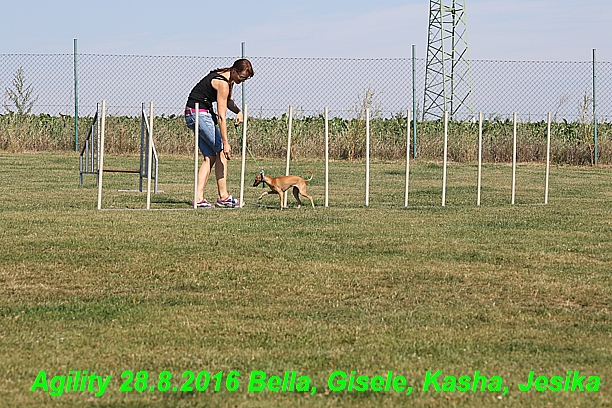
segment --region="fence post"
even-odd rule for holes
[[[329,113],[327,105],[324,109],[325,123],[325,207],[329,207]]]
[[[291,140],[292,132],[293,109],[293,107],[291,104],[289,107],[288,130],[287,146],[286,159],[286,170],[285,175],[289,177],[290,165]],[[288,194],[284,194],[284,200],[283,207],[287,207]]]
[[[150,102],[150,118],[149,131],[147,145],[147,190],[146,209],[149,210],[151,202],[151,186],[152,158],[153,150],[152,152],[153,144],[153,136],[154,114],[154,106],[153,102]]]
[[[100,131],[99,138],[100,136],[99,147],[99,153],[98,160],[99,158],[98,173],[98,198],[97,209],[101,211],[102,193],[102,180],[104,169],[104,143],[105,131],[106,109],[106,100],[102,100],[102,112],[100,122]]]
[[[593,135],[594,147],[593,153],[594,155],[593,159],[594,165],[598,165],[598,145],[597,123],[596,100],[596,49],[593,49],[593,115],[594,131]]]
[[[407,127],[406,158],[406,168],[405,191],[405,195],[404,206],[407,207],[408,205],[409,177],[410,171],[410,132],[411,123],[410,122],[411,115],[411,111],[407,109]]]
[[[551,114],[549,111],[548,115],[547,136],[547,152],[546,165],[545,188],[545,197],[544,204],[548,204],[549,179],[550,167],[550,157],[551,135]]]
[[[482,176],[482,141],[483,135],[482,131],[483,127],[483,117],[482,112],[479,112],[479,116],[478,151],[478,168],[477,175],[478,173],[477,180],[477,206],[481,206],[481,198]]]
[[[514,205],[515,203],[516,176],[517,156],[517,112],[514,112],[513,117],[513,148],[512,171],[512,185],[511,200],[511,204]]]
[[[199,154],[198,156],[199,144],[199,103],[195,102],[195,114],[194,137],[194,197],[192,205],[194,210],[198,208],[197,206],[198,200],[197,194],[198,178],[198,162]]]
[[[370,109],[366,107],[366,175],[365,198],[365,206],[369,206],[370,182]]]
[[[247,140],[247,132],[248,110],[248,106],[245,104],[243,104],[243,117],[242,140],[242,145],[241,168],[240,196],[239,203],[239,208],[244,207],[244,195],[245,173],[246,160]]]
[[[444,110],[444,146],[443,150],[444,154],[443,161],[443,174],[442,197],[442,206],[444,207],[446,204],[446,195],[447,173],[447,167],[448,145],[448,126],[449,118],[448,111]]]
[[[78,134],[78,85],[77,62],[77,38],[74,39],[73,47],[74,63],[73,61],[74,75],[74,92],[75,114],[75,151],[77,152],[79,151]]]
[[[242,97],[242,110],[244,116],[245,106],[245,81],[242,81],[241,87]],[[242,42],[241,45],[241,58],[245,59],[245,42]]]
[[[416,88],[416,45],[412,45],[412,98],[413,106],[412,110],[413,116],[413,158],[417,158],[417,125]]]

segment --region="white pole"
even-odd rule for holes
[[[248,109],[247,104],[244,104],[243,109],[243,124],[242,147],[242,155],[241,174],[240,197],[240,208],[244,207],[244,193],[245,175],[246,153],[247,145],[246,141],[247,133],[247,125]]]
[[[446,110],[444,113],[444,136],[443,169],[443,175],[442,198],[442,206],[445,206],[446,196],[447,172],[447,164],[448,142],[448,113]]]
[[[101,118],[99,114],[98,116],[98,120],[96,125],[97,137],[96,141],[97,145],[98,153],[96,158],[97,164],[98,169],[100,164],[99,158],[100,160],[99,154],[101,142],[100,137],[101,139]],[[97,107],[98,109],[98,104]]]
[[[100,138],[99,148],[99,152],[98,183],[98,210],[101,210],[102,192],[102,178],[104,165],[103,161],[104,157],[104,142],[105,128],[106,106],[106,101],[102,99],[102,110]]]
[[[547,141],[547,157],[546,161],[545,194],[545,204],[548,204],[549,177],[550,165],[550,156],[551,134],[551,114],[549,111],[548,116]]]
[[[289,176],[290,160],[291,138],[292,134],[292,125],[293,109],[293,105],[289,106],[289,112],[288,135],[287,143],[286,164],[286,174],[284,175]],[[286,209],[287,205],[287,199],[288,194],[284,194],[284,203],[283,205]]]
[[[369,207],[369,195],[370,173],[370,111],[368,107],[366,110],[366,176],[365,205]]]
[[[147,182],[147,202],[146,209],[148,210],[150,209],[151,195],[151,187],[152,157],[153,135],[154,110],[153,102],[150,102],[150,119],[148,141],[148,151],[147,156],[148,154],[147,173],[148,177]]]
[[[197,210],[197,195],[198,173],[198,153],[199,145],[198,147],[199,137],[199,116],[198,112],[199,108],[199,103],[195,103],[195,123],[194,132],[195,138],[194,143],[195,147],[194,148],[194,191],[193,208]]]
[[[410,130],[411,126],[411,111],[407,109],[407,132],[406,155],[406,170],[405,193],[405,200],[404,204],[406,208],[408,205],[409,177],[410,163],[410,138],[411,134]]]
[[[482,136],[483,116],[481,111],[479,114],[479,131],[478,154],[478,178],[477,185],[478,183],[477,192],[477,206],[481,206],[481,190],[482,182],[481,184],[482,174]]]
[[[514,112],[513,119],[514,124],[513,131],[513,154],[512,177],[512,191],[511,204],[514,205],[515,203],[515,198],[516,176],[516,171],[517,149],[517,114],[518,113]]]
[[[325,125],[325,207],[329,207],[329,126],[328,107],[324,107]]]

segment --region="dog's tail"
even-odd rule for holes
[[[313,175],[312,171],[308,170],[305,171],[309,173],[310,173],[310,177],[309,179],[305,179],[306,182],[308,182],[312,180],[313,176]]]

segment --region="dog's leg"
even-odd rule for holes
[[[313,210],[315,208],[313,200],[311,196],[303,194],[310,200]]]
[[[303,186],[299,186],[299,192],[301,195],[309,199],[311,203],[313,209],[315,208],[314,203],[312,197],[307,194],[306,192],[306,188],[305,183]],[[298,188],[297,186],[295,187],[294,188],[294,195],[296,195],[295,189]]]
[[[275,192],[273,191],[266,191],[268,192],[264,192],[263,195],[262,193],[258,199],[259,200],[260,200],[265,196],[269,194],[275,194]]]
[[[293,189],[293,195],[297,201],[298,203],[298,209],[301,208],[302,203],[299,197],[299,190],[297,186],[294,186]]]
[[[284,192],[281,190],[279,190],[278,193],[280,200],[280,210],[284,209],[283,208],[284,198]]]

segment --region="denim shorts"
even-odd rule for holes
[[[205,157],[214,156],[223,149],[222,137],[218,128],[214,123],[211,114],[208,112],[198,112],[199,118],[199,138],[198,145],[201,152]],[[185,114],[185,119],[187,127],[195,131],[195,113]]]

